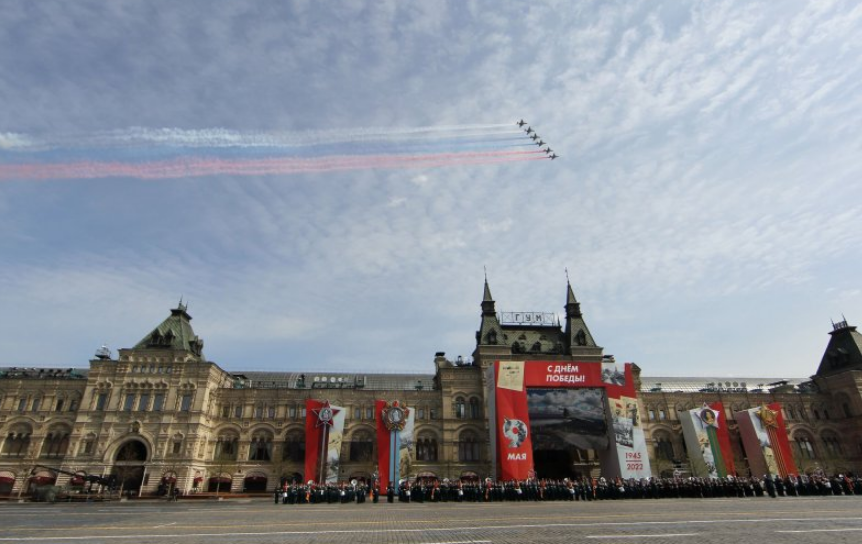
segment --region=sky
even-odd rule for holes
[[[499,311],[564,312],[567,273],[595,340],[619,361],[635,361],[646,376],[809,376],[817,369],[835,320],[862,325],[862,182],[862,4],[851,1],[427,1],[57,1],[3,0],[0,35],[0,249],[0,366],[84,367],[103,342],[113,349],[130,348],[162,321],[183,297],[208,359],[229,370],[433,373],[434,352],[469,358],[475,346],[485,273]],[[312,154],[319,137],[342,137],[338,154],[370,152],[360,135],[371,132],[396,138],[386,153],[405,153],[403,133],[469,125],[519,134],[515,121],[524,118],[559,155],[557,160],[365,164],[361,167],[196,173],[161,169],[159,176],[57,174],[39,177],[10,173],[9,165],[30,161],[122,161],[130,133],[276,138],[310,144],[290,152]],[[134,150],[136,161],[158,161],[170,152],[150,139]],[[245,149],[228,145],[207,150],[215,162],[232,159]],[[27,155],[19,149],[36,141],[53,143],[46,155]]]

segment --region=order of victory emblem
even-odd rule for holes
[[[765,403],[764,403],[756,413],[764,427],[777,427],[777,412],[769,409]]]
[[[406,424],[410,409],[400,406],[398,401],[396,400],[382,409],[382,419],[384,424],[389,431],[399,431],[403,430]]]

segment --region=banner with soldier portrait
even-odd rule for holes
[[[340,452],[342,445],[346,410],[342,407],[332,405],[327,401],[308,399],[306,403],[306,442],[305,475],[306,480],[322,483],[334,483],[338,482]]]
[[[695,409],[680,412],[679,416],[687,449],[691,463],[693,475],[705,478],[710,477],[715,478],[733,475],[735,471],[726,418],[722,402],[712,402]]]

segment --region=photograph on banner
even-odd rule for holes
[[[634,428],[634,417],[637,413],[636,404],[633,399],[626,397],[622,397],[618,399],[610,399],[610,403],[612,412],[612,421],[616,444],[632,448],[634,444],[633,432]]]
[[[400,478],[405,478],[412,474],[412,465],[414,457],[414,449],[415,409],[407,409],[405,426],[399,433],[399,466]]]
[[[344,427],[346,410],[341,407],[337,407],[333,406],[334,413],[328,437],[327,454],[326,483],[337,483],[339,479],[339,462],[343,439],[343,431]]]
[[[603,389],[595,388],[578,388],[574,389],[527,389],[528,410],[534,450],[570,450],[572,446],[585,450],[602,450],[608,448],[608,432],[605,414],[606,399]]]
[[[625,363],[607,362],[601,362],[601,370],[602,382],[606,384],[620,386],[626,386],[625,367]]]

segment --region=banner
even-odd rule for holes
[[[609,402],[616,453],[620,468],[619,473],[622,478],[647,478],[651,476],[651,469],[642,425],[636,398],[627,396],[616,398],[609,397]]]
[[[681,424],[686,446],[692,465],[692,471],[694,476],[706,478],[721,478],[735,474],[735,470],[724,408],[722,402],[713,402],[698,408],[678,413]]]
[[[526,389],[524,385],[525,365],[524,361],[504,362],[495,363],[496,375],[495,410],[496,419],[495,423],[496,433],[497,455],[499,462],[499,478],[503,480],[524,480],[534,475],[534,465],[532,443],[529,429],[530,425]]]
[[[777,474],[783,477],[798,474],[798,470],[793,459],[785,424],[779,403],[764,404],[760,407],[738,412],[735,415],[752,474],[756,476]]]
[[[340,455],[343,438],[343,432],[346,412],[344,408],[330,405],[329,401],[321,401],[309,399],[306,402],[306,442],[305,475],[306,480],[312,480],[318,483],[337,483],[338,479]]]
[[[411,472],[412,462],[414,458],[414,447],[415,411],[399,404],[397,400],[391,403],[379,399],[375,403],[375,416],[377,429],[378,451],[378,466],[380,486],[384,491],[390,483],[394,486],[398,485],[400,480],[409,476]]]

